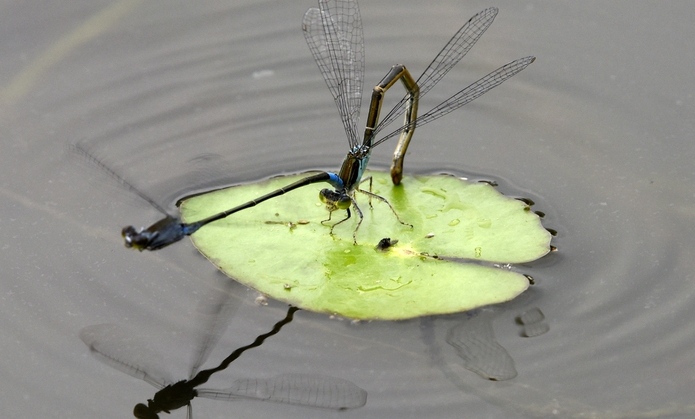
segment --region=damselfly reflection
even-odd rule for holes
[[[293,315],[299,309],[290,307],[285,318],[276,323],[272,330],[257,337],[253,343],[239,348],[234,351],[215,368],[191,372],[191,379],[175,381],[168,378],[162,367],[157,367],[158,361],[153,353],[148,361],[148,352],[139,348],[132,336],[117,325],[105,324],[89,326],[80,331],[80,338],[99,360],[127,374],[145,381],[160,389],[146,404],[137,404],[134,409],[134,415],[139,418],[158,418],[158,413],[170,411],[187,406],[187,417],[192,418],[191,401],[196,397],[225,400],[250,399],[338,410],[357,408],[365,405],[367,395],[365,391],[349,381],[329,376],[296,373],[279,375],[268,379],[240,379],[234,381],[232,387],[225,389],[206,389],[197,387],[208,381],[212,375],[227,368],[231,363],[249,349],[260,346],[267,338],[278,333],[282,327],[292,321]]]

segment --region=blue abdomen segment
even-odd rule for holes
[[[329,177],[328,182],[331,186],[337,190],[343,190],[345,186],[343,181],[338,174],[332,173],[333,172],[328,172]]]

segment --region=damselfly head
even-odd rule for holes
[[[319,196],[322,203],[326,204],[327,209],[332,212],[332,211],[340,209],[349,209],[351,205],[352,201],[350,197],[347,194],[326,188],[320,191]]]

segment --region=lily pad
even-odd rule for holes
[[[427,315],[453,313],[511,300],[529,287],[528,279],[521,274],[493,265],[533,261],[549,252],[551,235],[543,227],[538,216],[521,201],[506,197],[487,184],[469,182],[449,175],[405,176],[401,185],[393,187],[387,173],[372,171],[364,176],[373,176],[373,192],[387,199],[403,221],[414,226],[402,225],[386,204],[374,199],[370,208],[369,196],[357,192],[356,197],[365,218],[357,233],[357,244],[353,244],[353,233],[358,221],[357,215],[335,227],[331,236],[330,225],[344,218],[345,211],[334,211],[333,220],[325,225],[320,222],[328,218],[328,213],[317,197],[320,188],[315,185],[298,189],[206,226],[192,236],[194,244],[209,260],[230,277],[269,296],[307,310],[329,313],[355,319],[404,319]],[[187,199],[181,205],[182,216],[187,222],[197,220],[232,207],[298,180],[307,174],[273,178],[259,183],[232,187]],[[380,251],[376,245],[385,238],[390,238],[392,245]]]

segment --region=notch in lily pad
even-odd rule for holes
[[[387,172],[371,171],[366,176],[373,176],[374,192],[387,199],[401,218],[414,228],[400,224],[386,204],[375,200],[370,207],[364,194],[355,194],[364,214],[357,245],[353,243],[353,232],[357,221],[355,216],[335,227],[333,235],[329,234],[330,226],[320,223],[328,217],[328,212],[318,201],[316,188],[305,187],[273,199],[202,228],[191,238],[199,251],[228,276],[266,295],[303,309],[357,319],[401,320],[421,316],[454,313],[511,300],[527,289],[530,280],[524,275],[495,265],[531,262],[550,252],[551,235],[542,225],[540,219],[524,202],[504,196],[488,183],[473,183],[448,175],[406,176],[400,186],[394,187]],[[258,183],[231,187],[186,199],[181,206],[183,220],[197,220],[252,199],[306,176],[302,174],[275,178]]]

